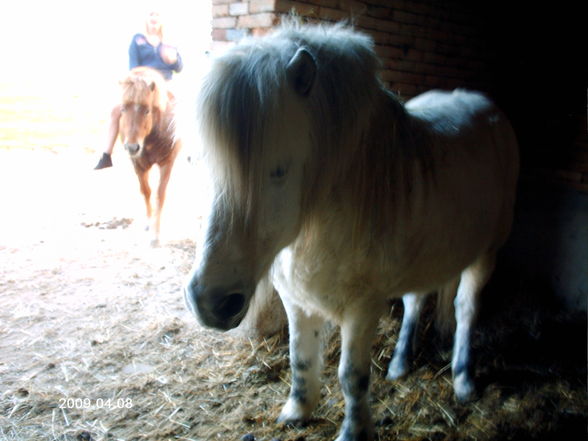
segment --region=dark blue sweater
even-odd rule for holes
[[[182,60],[179,54],[176,63],[170,65],[170,64],[165,63],[160,54],[161,44],[156,47],[152,46],[144,35],[139,33],[134,36],[129,47],[129,68],[131,69],[141,66],[150,67],[159,70],[166,80],[171,80],[174,71],[179,72],[182,70],[183,66]]]

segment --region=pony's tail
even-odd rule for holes
[[[454,332],[456,323],[455,321],[454,302],[459,284],[460,280],[459,276],[448,282],[438,290],[437,294],[436,313],[436,329],[445,337]]]

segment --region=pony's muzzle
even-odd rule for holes
[[[247,290],[237,289],[226,290],[217,288],[207,289],[201,285],[194,281],[190,281],[184,288],[184,297],[189,310],[196,316],[203,325],[225,331],[234,328],[240,324],[247,311],[250,297],[246,295]]]
[[[127,151],[130,155],[135,155],[139,152],[141,148],[141,144],[139,143],[125,143],[124,146]]]

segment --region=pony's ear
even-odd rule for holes
[[[314,83],[317,68],[315,61],[311,54],[304,48],[299,48],[288,64],[286,68],[287,77],[290,84],[297,93],[302,96],[307,96],[310,92]]]
[[[155,89],[156,85],[155,81],[151,81],[149,85],[150,90],[153,92]]]

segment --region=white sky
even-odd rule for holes
[[[159,2],[140,0],[106,0],[102,1],[72,0],[8,0],[1,3],[0,10],[0,36],[2,43],[0,62],[0,82],[33,81],[40,83],[52,82],[62,87],[73,86],[81,81],[87,84],[89,80],[113,81],[122,77],[128,69],[128,47],[133,35],[144,30],[144,20],[149,9],[158,9],[164,17],[166,36],[170,42],[178,45],[185,63],[185,70],[189,73],[209,44],[211,13],[209,0],[168,0]]]

